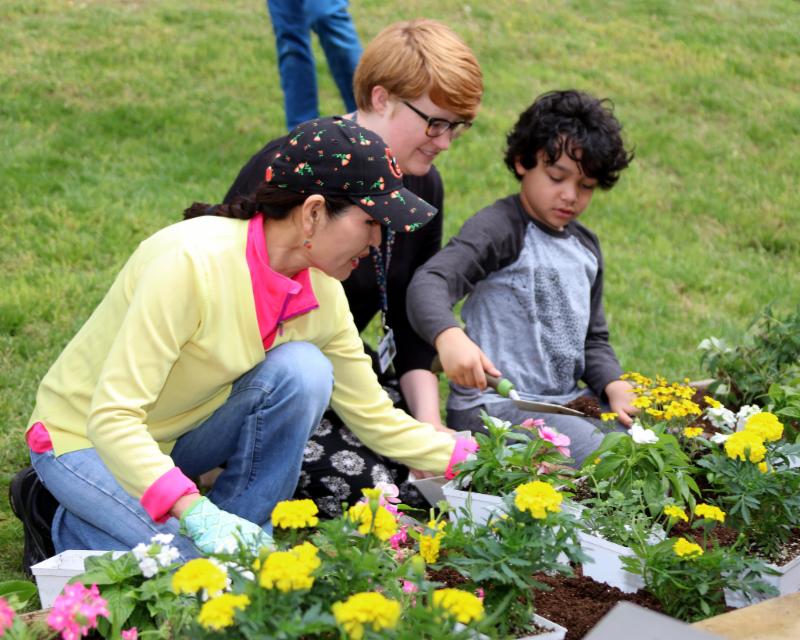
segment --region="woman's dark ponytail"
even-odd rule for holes
[[[309,195],[289,190],[263,181],[256,191],[251,196],[237,196],[231,203],[214,205],[196,202],[184,211],[184,220],[207,215],[214,215],[224,217],[248,220],[260,212],[265,218],[278,220],[286,218],[294,208],[303,204]],[[328,214],[334,217],[353,204],[349,199],[337,196],[325,196]]]

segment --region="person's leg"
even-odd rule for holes
[[[409,471],[406,466],[378,454],[366,447],[342,422],[333,410],[328,410],[312,434],[306,446],[300,479],[295,494],[298,499],[306,498],[314,501],[325,516],[336,517],[342,513],[341,504],[355,505],[363,496],[360,489],[374,487],[379,481],[398,485],[401,501],[413,507],[428,508],[425,500],[407,480]]]
[[[32,463],[41,480],[60,504],[53,521],[52,530],[55,551],[60,552],[68,549],[129,550],[140,543],[148,543],[153,536],[159,533],[175,534],[173,545],[177,547],[185,561],[200,554],[191,540],[178,534],[179,522],[171,517],[164,525],[154,522],[138,501],[123,489],[110,472],[94,449],[84,449],[56,456],[52,450],[41,454],[31,453]]]
[[[269,518],[276,503],[292,496],[298,481],[304,450],[312,429],[319,423],[330,398],[333,382],[331,364],[316,346],[303,342],[291,342],[279,346],[266,353],[265,360],[249,372],[237,379],[225,404],[196,428],[179,438],[171,454],[176,464],[187,476],[197,476],[225,462],[225,467],[206,496],[219,507],[269,529]]]
[[[362,47],[352,19],[349,13],[347,0],[305,0],[306,12],[311,28],[317,33],[332,75],[348,111],[355,111],[356,107],[353,89],[353,75],[362,53]]]
[[[310,27],[306,18],[302,3],[295,0],[267,0],[267,6],[271,19],[275,37],[281,86],[284,96],[284,104],[287,128],[290,130],[300,123],[319,116],[315,65],[310,38]]]

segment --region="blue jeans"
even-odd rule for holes
[[[316,71],[311,44],[311,29],[318,35],[332,75],[348,111],[354,111],[356,107],[352,84],[353,74],[363,51],[351,17],[348,12],[348,0],[267,0],[267,6],[270,14],[276,41],[280,79],[283,92],[287,127],[290,131],[299,123],[319,117]]]
[[[176,465],[188,476],[195,476],[225,463],[226,467],[207,496],[222,509],[252,521],[271,532],[270,515],[277,502],[291,498],[296,487],[307,439],[328,405],[333,383],[331,364],[314,345],[292,341],[267,352],[265,360],[235,381],[227,401],[209,417],[177,440],[171,455]],[[56,457],[52,450],[41,454],[31,453],[32,464],[45,485],[60,503],[51,529],[56,552],[72,549],[128,550],[158,533],[176,534],[175,543],[185,560],[200,554],[190,539],[179,534],[179,521],[171,517],[163,525],[153,521],[138,501],[121,487],[92,447]]]

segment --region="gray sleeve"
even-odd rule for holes
[[[452,311],[456,303],[471,292],[478,282],[515,260],[521,250],[527,218],[516,196],[509,196],[485,208],[466,221],[457,235],[452,238],[445,247],[424,264],[415,274],[408,289],[407,302],[407,312],[413,328],[423,339],[432,344],[438,334],[447,329],[459,325]]]
[[[598,261],[598,272],[591,290],[590,311],[590,319],[584,346],[585,362],[585,368],[583,380],[598,398],[605,399],[604,390],[607,384],[620,378],[623,372],[616,355],[609,341],[609,331],[604,310],[603,297],[604,264],[602,254],[597,236],[585,227],[576,223],[575,234],[582,243],[593,252]]]

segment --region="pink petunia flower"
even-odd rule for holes
[[[419,591],[418,586],[412,582],[407,580],[402,580],[402,591],[406,593],[415,593]]]
[[[93,585],[88,589],[79,583],[65,585],[62,594],[57,597],[47,620],[49,626],[56,631],[61,631],[62,640],[76,640],[88,634],[89,630],[97,627],[97,617],[102,616],[108,618],[110,614],[107,608],[107,601],[101,597],[97,585]]]
[[[476,588],[475,593],[476,597],[483,601],[483,600],[485,596],[485,592],[483,588]]]
[[[4,635],[6,630],[11,628],[13,624],[15,613],[13,609],[4,598],[0,597],[0,638]]]
[[[540,438],[551,443],[562,455],[569,457],[570,453],[569,446],[571,442],[570,438],[567,435],[558,433],[554,428],[543,426],[538,428],[538,434]]]
[[[138,631],[136,627],[131,628],[126,630],[121,631],[121,640],[138,640]]]
[[[408,538],[406,525],[400,525],[397,533],[392,536],[389,540],[392,549],[398,550],[402,544],[406,542]]]
[[[521,423],[520,427],[528,429],[539,428],[545,426],[545,422],[544,419],[536,419],[528,418]]]

